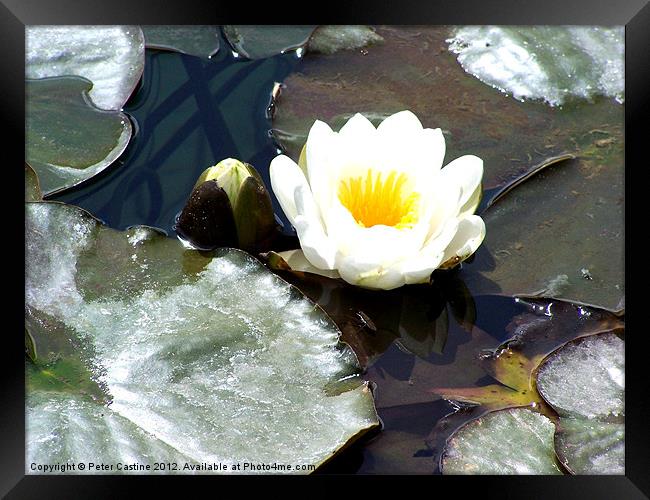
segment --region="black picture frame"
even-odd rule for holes
[[[547,24],[626,25],[625,188],[626,279],[631,273],[634,263],[642,269],[642,259],[632,259],[634,223],[642,224],[640,212],[633,209],[633,182],[641,190],[648,157],[642,156],[642,148],[648,140],[645,124],[650,113],[650,4],[645,0],[608,1],[604,0],[444,0],[387,2],[363,0],[337,5],[327,2],[314,9],[306,5],[274,4],[263,10],[241,4],[190,0],[167,1],[139,0],[58,0],[3,0],[0,4],[0,46],[2,50],[2,91],[0,95],[4,122],[3,149],[20,156],[24,137],[24,26],[32,24],[304,24],[503,24],[518,25]],[[10,186],[19,186],[20,179],[12,179],[3,183],[5,199],[10,195],[4,219],[5,250],[10,250],[11,258],[4,267],[5,276],[12,274],[4,293],[5,318],[11,319],[4,329],[0,426],[0,494],[9,498],[95,498],[128,496],[136,483],[142,483],[150,495],[158,488],[169,488],[171,477],[75,476],[25,476],[24,364],[21,328],[22,317],[19,290],[24,290],[24,275],[18,263],[25,256],[18,243],[24,236],[24,220],[21,216],[21,191]],[[648,498],[650,494],[650,434],[647,423],[650,381],[645,370],[644,330],[635,326],[626,338],[628,356],[626,394],[626,476],[585,476],[563,477],[527,476],[488,477],[407,477],[410,487],[403,491],[415,494],[438,495],[439,480],[462,494],[514,498],[560,498],[621,499]],[[369,485],[369,476],[320,476],[316,478],[284,478],[283,485],[309,487],[313,481],[325,482],[343,494],[352,482]],[[212,488],[215,480],[237,481],[239,486],[248,485],[251,478],[196,477],[192,479]],[[634,326],[641,322],[636,309],[644,297],[631,292],[627,300]],[[19,176],[17,165],[8,165],[5,171]],[[384,483],[386,477],[375,477],[372,482]],[[637,245],[644,245],[640,235],[634,236]],[[19,163],[21,159],[12,156],[8,163]],[[416,493],[414,480],[424,490]],[[211,490],[216,496],[221,490]],[[180,477],[184,483],[190,478]]]

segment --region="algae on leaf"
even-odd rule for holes
[[[56,203],[26,203],[26,296],[29,331],[37,346],[53,334],[51,323],[37,320],[46,313],[64,327],[73,352],[62,348],[61,357],[79,358],[111,402],[105,407],[82,392],[28,384],[27,462],[46,456],[49,462],[90,461],[150,463],[169,460],[181,464],[222,463],[230,467],[239,462],[320,465],[351,440],[378,424],[372,396],[358,374],[358,365],[352,350],[339,343],[339,330],[318,307],[247,254],[228,248],[208,255],[184,249],[181,244],[145,227],[122,232],[105,227],[80,208]]]

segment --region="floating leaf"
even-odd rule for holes
[[[566,468],[576,474],[603,474],[608,475],[625,473],[625,423],[614,423],[578,418],[561,418],[555,440],[556,453]]]
[[[77,76],[86,78],[92,82],[92,89],[89,88],[89,97],[98,108],[109,110],[120,110],[138,84],[144,68],[144,35],[138,26],[27,26],[26,31],[26,78],[39,78],[61,76]]]
[[[369,45],[382,42],[383,38],[379,35],[369,26],[342,25],[328,25],[324,26],[319,26],[314,32],[308,43],[308,51],[317,53],[332,54],[340,50],[346,50],[361,49]]]
[[[573,342],[558,350],[543,363],[538,372],[537,383],[540,392],[546,401],[553,406],[560,415],[559,430],[556,439],[556,445],[560,459],[568,469],[577,474],[624,474],[625,452],[624,399],[624,342],[614,333],[604,333]]]
[[[514,318],[511,324],[513,337],[493,351],[482,356],[481,365],[495,379],[503,385],[493,384],[479,387],[461,388],[436,388],[431,391],[447,399],[461,402],[479,404],[491,410],[516,406],[533,406],[550,415],[537,389],[535,379],[537,369],[546,356],[559,347],[574,339],[603,332],[622,328],[624,323],[611,313],[592,309],[566,302],[534,300],[526,302],[519,299],[519,303],[527,305],[529,312]],[[573,398],[572,392],[567,396]]]
[[[212,57],[219,49],[219,29],[217,26],[205,25],[148,25],[146,26],[140,26],[144,34],[146,47],[150,48],[176,51],[187,54],[203,57]]]
[[[224,34],[237,53],[249,59],[261,59],[304,46],[309,39],[316,26],[301,26],[297,25],[285,26],[278,25],[258,26],[230,25],[223,27]]]
[[[366,51],[341,51],[329,56],[314,54],[304,59],[301,70],[285,78],[283,91],[276,101],[273,121],[274,135],[289,155],[297,162],[309,130],[315,120],[324,120],[336,130],[354,113],[361,112],[376,124],[388,115],[406,109],[413,111],[425,127],[442,129],[446,142],[445,164],[462,155],[475,154],[484,160],[483,187],[486,201],[496,192],[530,172],[536,165],[563,154],[575,155],[577,159],[545,169],[518,186],[485,213],[486,237],[472,264],[465,265],[459,275],[474,295],[499,292],[507,296],[540,294],[617,310],[624,295],[623,264],[623,107],[609,99],[581,102],[557,110],[539,102],[519,102],[484,84],[465,72],[448,49],[449,27],[380,27],[375,30],[386,42],[367,47]],[[565,287],[552,286],[559,278]],[[592,279],[584,278],[583,268]]]
[[[526,409],[510,409],[490,413],[465,425],[448,442],[442,461],[442,473],[450,474],[562,474],[555,461],[553,450],[553,439],[555,427],[552,421],[542,415]]]
[[[176,462],[180,464],[235,463],[321,464],[352,439],[378,424],[371,394],[357,374],[356,358],[346,346],[338,346],[339,331],[317,307],[242,251],[224,249],[208,257],[146,227],[123,233],[101,225],[84,210],[55,202],[26,203],[26,299],[29,328],[35,339],[67,336],[71,343],[58,355],[58,364],[77,359],[112,400],[108,407],[95,402],[82,391],[68,391],[59,385],[46,390],[40,382],[27,394],[27,462]],[[79,389],[77,377],[63,377],[60,383]],[[338,382],[342,385],[336,396],[326,395]],[[40,321],[46,312],[57,324]],[[112,284],[102,290],[101,279]],[[126,277],[123,287],[115,277]]]
[[[38,177],[33,169],[25,162],[25,201],[40,201],[42,198],[42,194],[39,182]]]
[[[542,99],[552,105],[560,105],[571,99],[580,98],[590,99],[599,94],[615,97],[620,103],[623,99],[624,87],[624,29],[620,27],[580,26],[539,26],[529,27],[467,26],[458,28],[450,41],[450,50],[457,54],[459,63],[470,73],[489,85],[511,94],[518,99]]]
[[[537,384],[542,397],[563,416],[580,416],[590,419],[624,415],[624,375],[625,371],[624,342],[613,333],[609,333],[588,338],[568,345],[555,353],[540,367],[537,377]]]
[[[132,127],[128,118],[123,113],[99,110],[87,101],[87,94],[93,85],[87,80],[75,77],[63,77],[26,81],[26,154],[28,163],[37,172],[43,194],[48,195],[76,185],[97,174],[113,163],[124,151],[131,137]]]

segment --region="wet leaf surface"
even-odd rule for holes
[[[490,413],[462,427],[449,441],[442,462],[443,474],[561,474],[561,469],[556,465],[553,450],[554,425],[552,421],[544,416],[527,409],[510,409]]]
[[[316,26],[304,26],[294,25],[288,26],[276,25],[258,26],[230,25],[222,27],[229,42],[237,53],[246,58],[253,59],[261,59],[304,46],[308,41]]]
[[[137,86],[144,69],[144,35],[138,26],[29,26],[26,30],[26,77],[31,79],[62,76],[74,76],[83,77],[92,82],[92,89],[89,89],[89,98],[100,109],[119,111]]]
[[[466,74],[446,45],[451,29],[443,27],[379,27],[376,31],[385,41],[360,51],[341,51],[331,55],[307,53],[300,71],[290,75],[276,104],[273,124],[275,136],[296,162],[309,130],[315,119],[324,120],[337,129],[356,112],[362,112],[375,123],[398,110],[410,109],[420,118],[424,126],[443,129],[447,147],[446,163],[464,154],[475,154],[484,160],[484,206],[494,193],[530,172],[535,166],[561,154],[572,154],[578,158],[545,169],[521,184],[485,213],[487,236],[471,267],[478,272],[468,276],[461,270],[461,276],[473,294],[501,292],[506,295],[527,295],[539,293],[543,296],[558,297],[611,309],[619,309],[624,292],[623,277],[623,106],[603,97],[554,109],[542,103],[517,101]]]
[[[44,195],[49,195],[76,185],[94,176],[108,167],[121,155],[130,140],[132,129],[129,119],[123,113],[100,110],[88,102],[87,95],[92,86],[91,82],[82,78],[72,77],[61,77],[26,81],[26,160],[38,175],[40,186]]]
[[[28,360],[27,431],[27,462],[137,462],[167,461],[196,464],[207,462],[251,462],[319,465],[348,442],[378,424],[370,391],[358,376],[355,357],[347,347],[338,343],[339,331],[316,306],[245,253],[227,248],[207,257],[145,226],[121,233],[102,225],[84,210],[57,202],[26,203],[26,321],[39,353],[36,366]],[[331,396],[323,389],[339,385]]]
[[[148,26],[140,26],[144,34],[145,43],[147,48],[177,51],[183,53],[207,58],[213,55],[218,51],[220,46],[219,27],[208,25],[146,25]]]
[[[558,456],[567,469],[577,474],[625,474],[624,372],[624,341],[614,333],[603,333],[570,343],[552,354],[541,366],[537,375],[537,384],[544,399],[555,408],[560,416],[556,441]]]
[[[365,46],[383,42],[383,38],[375,32],[372,27],[360,25],[326,25],[317,27],[309,41],[307,49],[309,52],[313,52],[325,54],[332,54],[341,50],[345,50],[364,49]]]

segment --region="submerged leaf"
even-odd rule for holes
[[[119,111],[123,106],[137,85],[144,69],[144,35],[138,26],[27,26],[26,31],[26,78],[38,78],[64,76],[77,76],[86,78],[92,82],[92,89],[89,89],[89,97],[98,108]]]
[[[48,195],[76,185],[92,177],[112,164],[124,151],[131,137],[132,127],[128,118],[120,112],[100,110],[88,102],[86,96],[93,85],[86,79],[74,77],[62,77],[39,80],[27,80],[26,88],[26,158],[31,167],[37,172],[43,194]]]
[[[217,26],[205,25],[147,25],[141,27],[144,35],[146,47],[150,48],[176,51],[187,54],[203,57],[212,57],[219,49],[219,29]]]
[[[37,174],[32,168],[32,167],[25,163],[25,201],[38,201],[42,200],[42,194]]]
[[[181,244],[144,227],[127,234],[103,226],[83,210],[60,203],[26,203],[26,295],[30,330],[45,338],[53,334],[53,325],[35,319],[46,311],[71,341],[59,354],[59,364],[76,358],[105,389],[112,402],[107,407],[93,402],[78,391],[46,390],[41,382],[27,391],[27,462],[151,462],[166,461],[193,464],[221,462],[229,466],[237,462],[320,465],[350,440],[378,424],[370,391],[358,376],[355,355],[345,346],[338,345],[339,331],[316,306],[245,253],[224,248],[201,267],[184,271],[182,254],[197,255],[198,251],[184,250]],[[142,286],[113,281],[110,288],[97,290],[91,284],[123,274],[142,277]],[[79,389],[78,380],[62,377],[61,383]],[[110,255],[120,255],[114,270]]]
[[[555,461],[553,450],[553,439],[555,427],[548,418],[527,409],[509,409],[490,413],[467,424],[454,434],[447,444],[442,460],[442,473],[447,474],[562,474]]]

